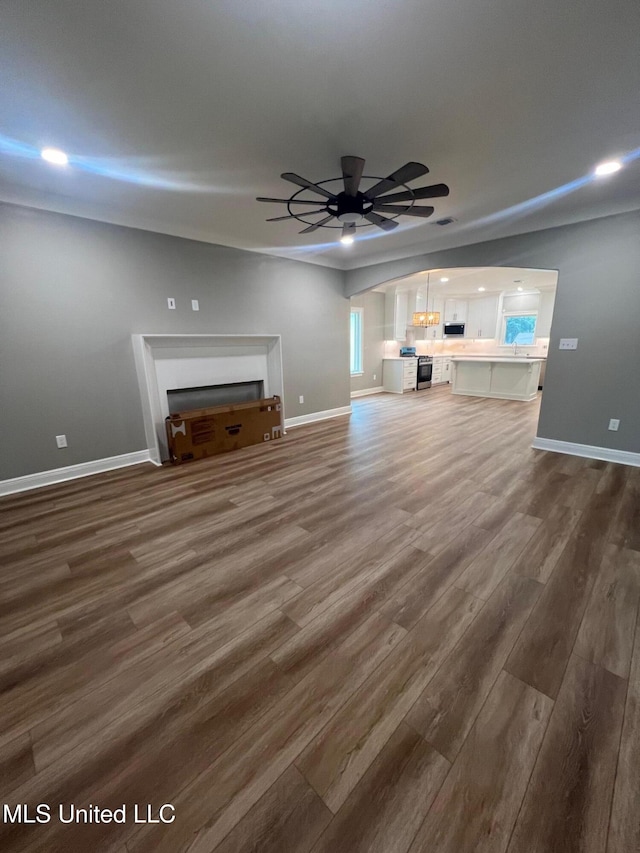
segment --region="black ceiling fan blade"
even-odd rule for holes
[[[409,162],[381,181],[366,191],[364,194],[368,199],[372,199],[383,193],[388,191],[396,187],[400,184],[405,184],[428,173],[429,169],[422,164],[415,162]]]
[[[283,173],[280,177],[301,187],[309,189],[329,199],[333,200],[337,197],[332,193],[322,187],[307,180],[293,173]]]
[[[282,221],[290,219],[297,219],[300,217],[319,214],[325,211],[321,209],[315,209],[315,210],[300,212],[296,214],[291,214],[284,216],[269,218],[264,221],[271,222]]]
[[[363,173],[365,162],[363,158],[352,156],[345,156],[341,158],[341,164],[345,190],[346,194],[351,197],[355,197],[357,193],[361,178]]]
[[[447,185],[442,183],[425,187],[417,188],[413,190],[394,193],[381,199],[380,202],[385,204],[406,201],[414,199],[418,200],[443,197],[448,196],[450,191]]]
[[[434,207],[430,206],[417,206],[409,207],[380,204],[374,204],[373,209],[375,211],[392,215],[406,215],[426,218],[431,216],[434,212]]]
[[[291,204],[295,204],[318,205],[322,207],[326,207],[326,202],[322,202],[313,200],[291,199],[280,199],[264,197],[258,197],[256,200],[260,202],[280,203]]]
[[[398,222],[381,216],[372,211],[364,215],[364,218],[386,231],[390,231],[394,229],[398,226]]]
[[[319,228],[334,217],[330,213],[330,215],[315,223],[311,225],[299,232],[301,234],[311,233]]]

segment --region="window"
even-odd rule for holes
[[[520,313],[505,313],[503,317],[503,322],[501,340],[501,345],[520,345],[525,346],[535,344],[535,332],[538,313],[534,312]]]
[[[362,340],[363,308],[352,308],[350,315],[350,371],[351,375],[363,374]]]

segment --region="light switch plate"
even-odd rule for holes
[[[64,435],[58,435],[55,437],[57,446],[60,449],[66,448],[68,446],[67,441],[66,435],[62,434]]]
[[[195,299],[192,299],[191,302],[192,310],[195,311],[199,311],[199,301]]]
[[[578,338],[560,338],[559,349],[562,350],[577,350],[578,342]]]
[[[618,419],[612,419],[614,418],[610,419],[608,429],[611,431],[618,431],[620,424],[620,420]]]
[[[176,307],[175,298],[169,298],[167,300],[169,310],[170,309],[174,311]]]

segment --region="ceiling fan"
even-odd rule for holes
[[[374,225],[389,232],[398,226],[397,218],[402,215],[426,218],[433,214],[434,207],[416,205],[415,201],[448,196],[450,187],[442,183],[413,189],[407,183],[428,173],[429,169],[421,163],[409,162],[384,179],[363,175],[365,160],[354,156],[345,156],[341,158],[342,177],[328,179],[314,183],[291,172],[281,174],[283,179],[300,187],[289,199],[282,199],[258,197],[259,202],[287,204],[289,215],[270,218],[265,221],[278,221],[296,219],[307,226],[299,234],[310,233],[320,228],[342,228],[342,242],[352,242],[356,228]],[[332,191],[325,186],[339,181],[343,180],[344,190],[337,192]],[[377,182],[362,192],[358,189],[363,178]],[[322,196],[323,200],[299,198],[306,191]],[[301,205],[313,208],[302,212],[292,209],[292,205]],[[322,219],[309,222],[305,217],[314,216],[325,213]],[[405,187],[402,191],[390,192]]]

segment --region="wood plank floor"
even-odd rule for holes
[[[353,415],[292,430],[280,441],[176,468],[138,466],[0,500],[0,803],[52,807],[49,823],[0,823],[0,850],[51,853],[423,853],[629,853],[640,850],[640,528],[640,469],[532,450],[539,404],[459,397],[443,387],[405,396],[379,395],[353,401]],[[128,808],[126,823],[59,823],[58,805],[82,807]],[[133,806],[157,809],[167,802],[176,809],[172,824],[134,823]]]

